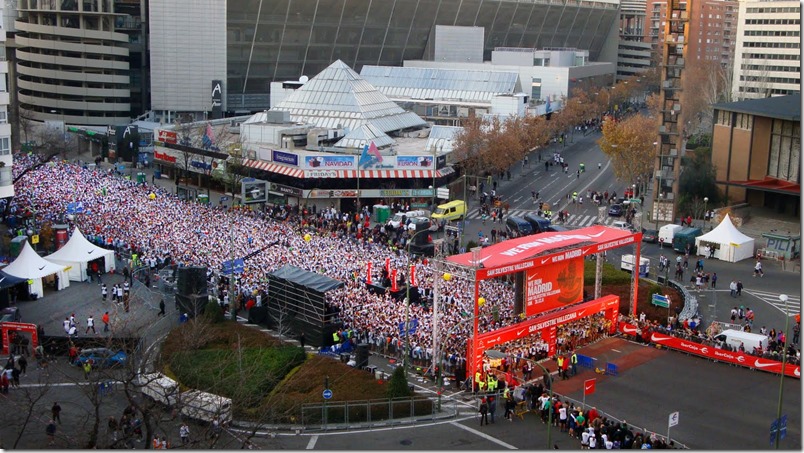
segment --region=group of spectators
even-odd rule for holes
[[[444,357],[465,355],[467,338],[471,336],[474,313],[474,283],[461,278],[443,279],[425,258],[410,258],[405,251],[412,234],[405,229],[389,232],[380,225],[371,226],[369,210],[349,214],[332,208],[308,210],[298,206],[274,206],[262,210],[241,206],[212,206],[186,201],[158,186],[135,182],[101,170],[89,170],[71,162],[53,161],[25,173],[16,185],[16,194],[10,207],[11,214],[31,212],[40,228],[44,222],[67,223],[71,229],[78,226],[90,241],[126,254],[136,254],[140,261],[159,266],[206,266],[217,271],[229,257],[247,257],[243,274],[239,276],[234,298],[242,308],[242,301],[268,292],[268,274],[288,264],[342,281],[344,287],[327,293],[327,303],[336,310],[345,328],[355,332],[354,338],[371,335],[372,344],[399,355],[406,337],[399,327],[407,317],[418,319],[418,326],[410,336],[410,350],[423,360],[432,358],[432,300],[424,299],[424,304],[411,304],[409,313],[403,300],[393,298],[389,291],[379,294],[368,291],[366,283],[367,262],[373,264],[372,281],[380,281],[386,258],[390,258],[392,269],[397,269],[401,280],[407,282],[410,264],[416,265],[417,286],[411,289],[433,297],[434,278],[439,278],[439,330],[443,343],[439,348]],[[478,323],[481,334],[522,320],[512,312],[513,286],[511,279],[502,278],[480,282],[480,295],[486,301],[479,309]],[[15,159],[15,176],[38,161],[36,155],[18,155]],[[67,203],[82,202],[84,214],[66,215]]]

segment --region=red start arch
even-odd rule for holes
[[[38,345],[38,337],[37,326],[36,324],[12,322],[4,322],[0,324],[0,328],[2,331],[2,352],[4,355],[8,355],[10,351],[9,347],[10,339],[10,332],[23,332],[31,334],[31,346],[34,350]]]
[[[479,253],[471,252],[447,257],[448,262],[474,270],[474,305],[473,334],[467,345],[467,375],[472,376],[481,369],[482,358],[485,351],[499,344],[522,338],[539,332],[549,346],[549,354],[554,355],[556,346],[556,330],[559,325],[602,312],[607,319],[611,320],[611,331],[616,330],[619,301],[618,296],[606,296],[583,303],[584,257],[631,244],[635,246],[635,259],[639,260],[642,234],[603,226],[593,226],[572,231],[543,233],[509,240],[481,249]],[[526,321],[481,334],[479,330],[479,317],[480,281],[515,273],[520,289],[519,306],[515,306],[515,314],[523,313]],[[638,293],[638,279],[634,279],[634,301]],[[636,304],[632,304],[633,315],[636,315]]]

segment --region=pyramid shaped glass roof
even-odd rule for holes
[[[292,121],[308,123],[321,127],[354,130],[365,124],[370,124],[383,132],[395,131],[409,128],[426,126],[426,122],[415,113],[406,111],[393,102],[339,59],[271,109],[289,111]]]

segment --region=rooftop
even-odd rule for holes
[[[727,103],[718,103],[713,105],[713,109],[723,110],[785,120],[794,121],[801,121],[801,93],[799,93],[783,96],[746,100]]]

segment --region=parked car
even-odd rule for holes
[[[631,232],[634,232],[634,229],[632,225],[624,221],[616,221],[612,223],[611,227],[614,228],[620,229]]]
[[[647,229],[643,228],[642,230],[643,236],[642,240],[643,242],[652,243],[657,243],[658,241],[658,231],[653,229]]]
[[[620,204],[615,204],[611,205],[608,211],[608,215],[614,217],[619,217],[623,215],[624,211],[623,206]]]
[[[87,349],[83,349],[73,363],[74,365],[81,366],[88,361],[92,363],[94,368],[106,368],[124,365],[127,360],[127,356],[124,351],[116,351],[106,348],[89,348]]]
[[[21,322],[21,315],[18,307],[8,307],[0,310],[0,322]]]

